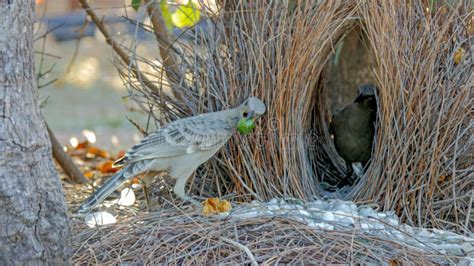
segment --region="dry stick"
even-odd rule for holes
[[[64,171],[70,178],[73,181],[80,184],[89,182],[89,180],[85,178],[81,171],[77,167],[74,163],[69,155],[65,151],[64,153],[63,147],[56,138],[54,134],[46,122],[45,123],[52,146],[53,156],[60,165]]]
[[[142,73],[138,70],[138,66],[133,62],[130,59],[126,52],[118,46],[118,45],[113,39],[108,31],[105,27],[104,23],[98,17],[93,10],[89,5],[86,0],[79,0],[83,9],[84,9],[94,23],[106,39],[106,43],[109,44],[122,60],[125,64],[131,66],[131,70],[137,79],[141,80],[148,88],[157,93],[161,90],[154,84]]]
[[[170,48],[172,43],[170,34],[169,33],[164,22],[161,10],[157,3],[155,1],[145,0],[147,10],[151,20],[154,29],[154,33],[157,41],[159,45],[160,54],[163,62],[164,69],[169,80],[171,84],[178,84],[181,76],[181,74],[177,66],[176,61],[175,55],[171,52]],[[177,95],[180,97],[179,100],[182,100],[182,95]]]
[[[246,253],[250,260],[252,266],[258,265],[258,264],[254,256],[248,247],[245,246],[239,243],[228,238],[224,237],[221,236],[220,238],[225,242],[226,242],[237,247]]]

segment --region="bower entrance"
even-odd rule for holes
[[[325,106],[325,113],[320,110],[315,110],[315,116],[325,116],[323,121],[315,119],[312,127],[317,127],[317,123],[321,123],[328,128],[333,113],[342,109],[353,102],[357,95],[357,88],[362,85],[367,84],[375,84],[375,80],[373,76],[373,68],[375,67],[374,56],[366,36],[361,29],[361,27],[357,25],[336,43],[333,54],[326,64],[322,73],[322,89],[318,90],[319,94],[317,105]],[[343,187],[341,180],[345,178],[347,169],[344,161],[337,152],[332,139],[322,144],[327,156],[318,156],[317,160],[319,167],[315,165],[315,170],[318,174],[320,184],[323,189],[331,191]]]

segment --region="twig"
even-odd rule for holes
[[[175,56],[170,50],[171,44],[172,43],[170,34],[167,30],[160,8],[155,1],[145,0],[147,6],[147,10],[151,20],[154,29],[154,33],[157,41],[159,45],[160,54],[163,62],[164,69],[168,78],[171,83],[178,84],[181,76],[178,68],[177,67]],[[182,100],[182,96],[178,95],[180,100]]]
[[[249,249],[249,248],[239,243],[228,238],[224,237],[221,236],[220,238],[225,242],[226,242],[237,247],[246,253],[249,258],[251,262],[251,265],[255,266],[258,265],[257,260],[256,262],[255,258],[252,253]]]
[[[130,65],[131,67],[130,69],[137,79],[142,80],[145,85],[154,92],[159,93],[160,89],[154,84],[139,70],[137,64],[131,61],[131,60],[125,51],[119,47],[119,46],[113,39],[108,31],[105,27],[104,23],[98,17],[93,10],[89,5],[86,0],[79,0],[82,7],[86,12],[105,38],[107,44],[109,44],[122,60],[126,65]]]
[[[46,122],[45,122],[50,140],[52,145],[53,156],[62,168],[66,174],[70,177],[70,180],[80,184],[89,182],[82,173],[76,166],[68,154],[64,152],[63,148]]]

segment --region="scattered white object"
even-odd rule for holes
[[[327,230],[334,230],[334,226],[327,223],[316,223],[312,226],[314,227]]]
[[[132,206],[135,202],[136,198],[134,193],[132,189],[128,188],[126,188],[121,191],[121,196],[117,203],[118,205],[123,206]]]
[[[323,213],[321,217],[323,220],[328,221],[333,221],[335,220],[335,216],[332,212],[328,211],[327,211]]]
[[[335,230],[342,231],[347,230],[375,236],[385,239],[389,239],[403,244],[432,252],[434,249],[443,254],[447,254],[459,256],[468,256],[467,262],[474,266],[474,239],[443,230],[419,228],[413,227],[406,224],[401,224],[398,216],[392,211],[385,212],[375,211],[371,206],[365,205],[358,207],[354,202],[335,199],[324,200],[318,199],[306,203],[293,200],[287,200],[273,199],[268,202],[251,201],[253,202],[246,205],[241,205],[229,215],[236,219],[249,219],[259,217],[286,217],[304,224],[317,230]]]
[[[110,224],[114,224],[117,221],[115,217],[111,214],[107,212],[96,212],[86,215],[85,220],[86,224],[91,228],[102,225]]]
[[[77,147],[79,143],[78,139],[76,137],[72,137],[71,139],[70,137],[70,143],[73,148]]]
[[[86,129],[85,128],[82,132],[83,136],[85,136],[88,142],[92,143],[93,145],[96,141],[96,136],[94,132]]]
[[[375,212],[371,207],[367,206],[363,206],[359,208],[359,215],[365,218],[376,217],[377,217],[376,213]]]

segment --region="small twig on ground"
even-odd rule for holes
[[[250,260],[251,261],[251,265],[255,266],[258,265],[257,260],[256,262],[255,258],[250,250],[245,246],[237,242],[225,237],[220,237],[223,241],[228,243],[237,247],[246,253]]]

